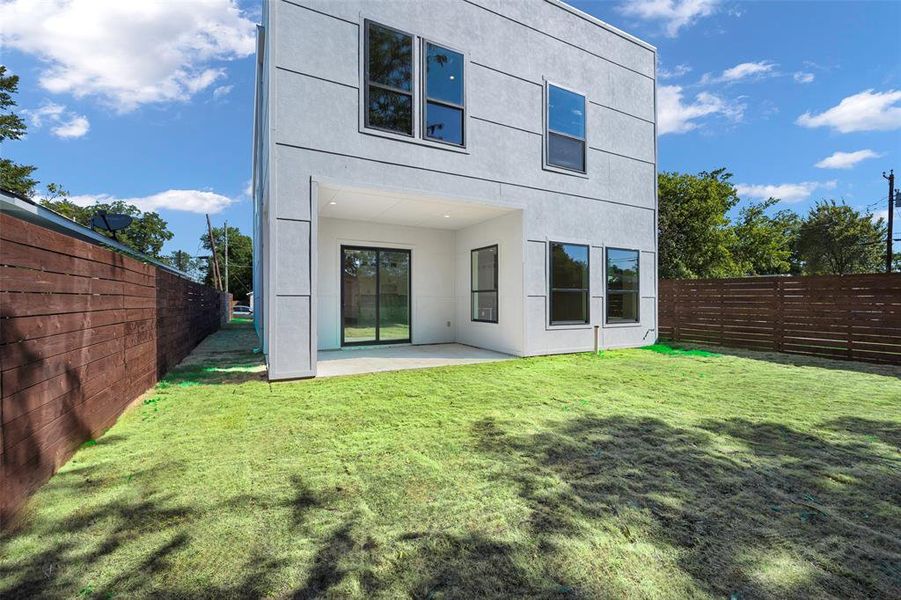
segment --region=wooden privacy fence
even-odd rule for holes
[[[0,524],[6,523],[28,495],[47,480],[84,441],[98,436],[114,423],[124,409],[221,324],[227,303],[220,292],[98,245],[4,214],[0,214],[0,429]]]
[[[659,336],[667,340],[719,345],[872,362],[901,364],[901,274],[868,274],[862,275],[794,277],[759,277],[728,279],[664,280],[659,281]]]

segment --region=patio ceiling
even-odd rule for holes
[[[386,191],[327,186],[321,186],[319,194],[319,217],[365,221],[369,222],[450,230],[461,229],[499,216],[517,209],[483,204],[466,201],[455,201]]]

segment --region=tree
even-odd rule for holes
[[[884,268],[886,227],[884,219],[873,220],[871,214],[863,214],[843,203],[838,203],[834,200],[824,200],[816,203],[800,226],[797,243],[797,250],[804,273],[809,275],[881,272]]]
[[[801,223],[800,217],[792,210],[782,210],[769,217],[767,210],[778,204],[779,199],[771,198],[763,202],[752,203],[741,209],[739,218],[733,227],[733,237],[731,251],[735,263],[741,274],[746,276],[797,272],[799,267],[795,255],[796,240]]]
[[[23,119],[10,110],[16,105],[12,95],[18,92],[19,77],[15,75],[7,75],[5,66],[0,64],[0,112],[0,142],[7,140],[18,140],[26,133],[26,125]],[[18,164],[7,158],[0,158],[0,188],[28,196],[32,195],[38,182],[30,176],[37,168],[33,166]]]
[[[663,278],[687,278],[724,277],[737,275],[740,271],[733,258],[734,234],[727,214],[739,201],[735,188],[730,181],[731,175],[721,168],[711,172],[702,172],[696,175],[668,172],[660,173],[658,180],[658,221],[659,275]]]
[[[243,235],[237,227],[228,226],[229,290],[233,294],[236,300],[247,302],[247,294],[253,290],[253,276],[252,272],[253,256],[253,244],[250,236]],[[216,251],[224,284],[225,270],[225,227],[213,227],[213,233],[216,243]],[[207,260],[204,284],[213,285],[211,261]],[[201,239],[201,245],[208,251],[212,252],[212,246],[208,234],[202,234]]]
[[[167,256],[162,258],[163,262],[187,274],[193,279],[199,281],[203,279],[205,275],[207,262],[204,258],[191,256],[188,252],[181,250],[175,250]]]
[[[116,233],[115,237],[122,243],[139,253],[160,259],[163,245],[174,236],[168,229],[167,224],[158,213],[150,211],[144,212],[134,206],[119,200],[108,203],[98,203],[83,207],[72,202],[67,191],[54,184],[47,185],[48,197],[41,199],[41,205],[84,226],[90,227],[93,215],[100,211],[129,215],[134,219],[128,227]],[[97,232],[112,238],[113,234],[103,229]]]

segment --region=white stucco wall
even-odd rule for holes
[[[415,193],[449,195],[522,210],[522,263],[521,345],[524,354],[589,350],[593,343],[593,324],[602,325],[604,346],[642,345],[656,339],[656,228],[655,49],[554,1],[455,0],[367,2],[363,0],[272,0],[264,16],[270,50],[266,82],[270,89],[269,204],[265,213],[262,284],[266,298],[265,346],[270,353],[270,378],[314,376],[317,347],[333,347],[334,336],[318,341],[330,307],[322,276],[337,277],[319,257],[329,225],[316,222],[316,180],[328,180],[364,187],[403,189]],[[467,147],[463,152],[434,147],[413,139],[390,139],[361,130],[361,23],[366,18],[454,47],[466,54]],[[587,103],[587,175],[563,174],[542,168],[544,80],[585,92]],[[591,324],[556,329],[547,325],[547,241],[586,243],[591,246]],[[603,249],[611,246],[641,251],[641,323],[610,328],[603,323],[604,295]],[[461,340],[483,340],[484,329],[461,324],[459,302],[450,314],[453,334]],[[439,339],[444,335],[414,322],[414,342],[418,333]],[[504,329],[500,338],[505,345],[516,342]],[[449,252],[459,258],[458,233]],[[452,281],[461,278],[459,266],[450,268]],[[433,321],[445,325],[442,308]],[[453,289],[447,297],[460,300]]]
[[[455,232],[456,250],[456,301],[457,342],[485,348],[519,356],[524,353],[523,338],[523,255],[522,212],[516,211]],[[471,320],[471,250],[498,244],[498,323],[475,322]]]
[[[412,339],[413,344],[445,343],[454,341],[456,320],[454,290],[455,255],[454,232],[445,230],[398,226],[334,219],[320,218],[318,230],[319,269],[318,276],[318,349],[332,349],[340,347],[340,245],[351,245],[411,249]]]

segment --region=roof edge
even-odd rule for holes
[[[612,25],[568,4],[562,0],[545,0],[545,1],[587,21],[627,40],[637,44],[657,54],[657,47],[649,43]]]

